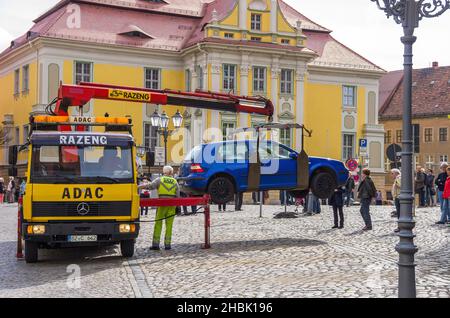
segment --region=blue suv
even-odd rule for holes
[[[348,177],[348,171],[342,162],[329,159],[312,157],[308,158],[305,153],[301,154],[279,143],[272,141],[263,142],[258,145],[256,141],[248,140],[229,141],[199,145],[190,151],[180,168],[179,178],[184,181],[183,191],[191,195],[201,195],[208,193],[214,203],[220,204],[232,201],[236,193],[242,192],[276,190],[288,190],[296,197],[304,196],[311,190],[318,197],[322,199],[329,198],[336,188],[345,184]],[[304,154],[306,160],[304,172],[298,163],[299,159]],[[298,185],[306,183],[306,187]],[[259,158],[257,151],[259,145]]]

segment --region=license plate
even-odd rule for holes
[[[83,236],[71,235],[73,236],[68,236],[68,242],[96,242],[98,237],[96,236],[98,235],[87,235]]]

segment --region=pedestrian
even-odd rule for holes
[[[392,195],[394,200],[394,204],[396,209],[396,213],[398,220],[400,217],[400,199],[399,199],[401,191],[401,171],[398,169],[392,169],[391,172],[392,178],[393,176],[394,182],[392,188]],[[398,228],[393,231],[397,233],[401,230],[397,227]]]
[[[415,182],[415,192],[419,197],[419,204],[418,208],[422,208],[425,207],[425,186],[426,176],[424,172],[424,169],[420,166],[418,166],[416,171]]]
[[[449,222],[450,218],[450,167],[447,167],[447,177],[444,189],[443,196],[443,214],[441,215],[441,219],[439,223],[439,224],[443,224],[447,223],[445,221]]]
[[[425,185],[425,200],[426,206],[432,207],[435,206],[434,200],[435,192],[434,184],[435,180],[435,177],[432,169],[428,169],[426,176]]]
[[[438,198],[440,206],[441,214],[440,222],[439,220],[436,224],[442,224],[448,221],[446,220],[448,219],[444,219],[444,215],[446,215],[446,213],[444,209],[444,205],[443,194],[445,189],[445,185],[447,180],[447,168],[449,167],[448,163],[445,162],[440,165],[441,172],[438,176],[435,181],[435,183],[438,189]]]
[[[22,181],[20,185],[20,191],[19,196],[22,197],[25,195],[26,187],[27,178],[25,177],[21,179],[23,180]]]
[[[235,211],[242,211],[243,199],[243,192],[240,192],[235,195]]]
[[[146,199],[150,198],[150,190],[145,188],[141,188],[139,191],[139,195],[141,199]],[[148,212],[149,208],[147,207],[141,207],[141,216],[148,216]],[[139,186],[144,186],[149,183],[149,179],[145,177],[141,180]]]
[[[5,195],[6,190],[5,185],[4,179],[1,176],[0,178],[0,205],[4,203]]]
[[[219,211],[220,212],[226,212],[226,205],[227,205],[225,202],[224,204],[220,204],[218,205]]]
[[[372,224],[370,212],[370,206],[373,199],[376,195],[377,190],[370,176],[371,172],[369,169],[364,169],[362,173],[362,180],[358,188],[358,197],[361,202],[361,207],[360,212],[365,223],[365,228],[364,226],[363,231],[368,231],[373,229]]]
[[[344,201],[344,194],[346,191],[346,187],[342,187],[344,188],[340,188],[336,189],[332,195],[329,200],[329,205],[331,205],[333,209],[334,221],[334,225],[331,229],[343,229],[344,227],[344,215],[343,211]]]
[[[378,206],[382,206],[383,204],[383,198],[382,193],[381,191],[377,191],[376,196],[376,205]]]
[[[6,190],[7,198],[7,202],[10,203],[14,203],[15,186],[15,182],[14,177],[9,176],[9,182],[7,186],[7,192]]]
[[[164,240],[165,250],[171,250],[172,230],[173,224],[176,214],[176,206],[170,207],[158,207],[156,215],[156,219],[154,228],[153,241],[151,250],[160,250],[160,239],[163,221],[165,220],[165,238]],[[150,189],[158,189],[158,198],[175,198],[180,197],[180,192],[177,180],[173,178],[174,170],[171,166],[165,166],[163,169],[163,176],[157,179],[151,183],[141,186]]]
[[[253,203],[254,205],[259,204],[260,197],[259,192],[252,192],[252,197]]]
[[[353,192],[355,188],[355,182],[352,174],[350,173],[349,172],[349,176],[346,182],[345,187],[346,202],[345,202],[347,207],[350,207],[352,198],[353,196]]]

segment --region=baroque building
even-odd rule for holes
[[[9,132],[13,143],[25,143],[28,132],[28,115],[43,113],[46,105],[54,99],[60,82],[70,84],[84,81],[159,89],[194,90],[198,89],[226,92],[242,95],[261,95],[271,99],[276,108],[274,122],[300,123],[313,130],[313,137],[306,139],[306,149],[309,154],[343,160],[358,157],[358,139],[368,139],[368,156],[366,163],[375,173],[384,173],[384,129],[378,122],[378,106],[379,79],[385,73],[382,69],[331,37],[332,31],[314,22],[280,0],[71,0],[63,0],[35,20],[35,25],[0,54],[0,114],[4,125]],[[182,138],[185,150],[212,137],[204,134],[207,129],[213,127],[224,131],[229,128],[249,126],[266,121],[266,118],[244,114],[179,108],[184,115],[186,132],[170,141],[169,147]],[[135,104],[96,100],[83,107],[83,114],[101,116],[106,112],[113,116],[132,116],[137,144],[151,148],[162,142],[150,124],[150,117],[158,105]],[[281,142],[299,151],[301,144],[300,131],[280,131],[278,137]],[[164,107],[170,117],[177,111],[177,107]],[[6,157],[2,155],[2,164],[6,165]]]

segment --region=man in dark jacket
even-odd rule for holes
[[[344,227],[344,217],[343,210],[344,202],[343,197],[345,188],[337,188],[334,193],[329,200],[329,205],[333,206],[334,220],[334,224],[333,229],[340,228],[338,229],[343,229]]]
[[[377,190],[370,176],[371,173],[369,169],[364,169],[362,173],[362,181],[358,188],[358,196],[361,202],[361,207],[360,212],[365,223],[365,228],[364,226],[363,231],[368,231],[372,230],[372,223],[370,213],[370,206],[373,199],[376,195]]]
[[[347,207],[350,207],[351,199],[352,199],[353,191],[355,188],[355,182],[353,177],[350,173],[349,176],[346,182],[345,187],[346,202],[345,202]]]
[[[426,176],[425,186],[425,194],[426,192],[425,198],[426,206],[432,207],[435,205],[434,201],[435,191],[435,187],[434,183],[435,181],[435,177],[432,169],[428,169]]]
[[[425,207],[425,189],[426,175],[423,168],[419,166],[417,168],[415,180],[415,191],[419,196],[419,208],[421,208]]]
[[[448,163],[442,163],[441,166],[441,172],[436,179],[435,184],[437,185],[438,189],[438,195],[441,211],[442,214],[444,210],[443,198],[443,195],[445,187],[445,183],[447,179],[448,176],[446,171],[448,167]],[[440,220],[438,223],[441,224]]]

